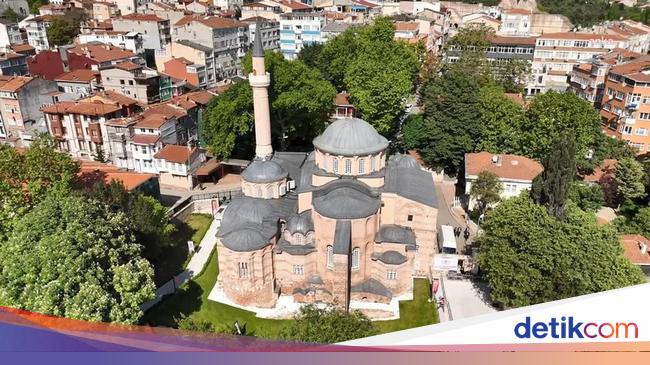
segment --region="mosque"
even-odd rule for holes
[[[253,90],[256,146],[256,157],[241,174],[243,197],[232,201],[226,209],[217,234],[218,259],[220,271],[217,285],[230,302],[242,307],[273,308],[281,297],[289,296],[297,303],[332,303],[348,310],[352,302],[387,303],[396,298],[413,292],[413,277],[430,276],[434,253],[438,252],[436,236],[438,206],[432,173],[423,169],[411,156],[396,154],[387,159],[388,141],[364,120],[354,118],[340,119],[333,122],[313,141],[314,151],[310,153],[274,152],[272,148],[268,92],[270,78],[265,68],[259,32],[256,32],[252,61],[253,69],[248,79]]]

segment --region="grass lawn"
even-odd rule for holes
[[[430,287],[428,279],[414,279],[414,290],[413,301],[400,301],[400,318],[395,320],[381,321],[374,322],[380,333],[385,333],[438,323],[439,321],[438,315],[434,302],[429,303],[428,300],[430,296]]]
[[[193,214],[188,217],[186,221],[176,226],[177,230],[171,237],[170,245],[164,248],[160,256],[165,259],[155,263],[155,276],[154,280],[157,286],[159,286],[170,280],[173,276],[181,272],[185,267],[189,259],[187,241],[191,240],[198,246],[209,227],[212,221],[212,216],[207,214]]]
[[[232,326],[237,319],[240,324],[246,324],[247,334],[270,338],[278,338],[281,330],[291,320],[275,320],[258,318],[251,312],[212,301],[207,298],[217,280],[218,268],[217,252],[215,250],[203,272],[185,285],[175,294],[170,296],[146,313],[143,319],[143,323],[154,326],[161,326],[174,327],[177,319],[182,315],[189,316],[197,320],[209,321],[217,327],[224,324]],[[414,285],[414,300],[400,302],[401,318],[396,320],[374,322],[380,333],[383,333],[436,323],[438,322],[437,312],[433,303],[428,303],[429,293],[429,282],[424,279],[416,279]]]

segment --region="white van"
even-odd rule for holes
[[[452,226],[446,225],[442,225],[438,235],[438,240],[441,251],[444,254],[457,254],[457,243],[455,238],[454,229]]]

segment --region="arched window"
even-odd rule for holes
[[[338,161],[336,157],[335,156],[332,160],[332,167],[333,171],[335,174],[338,173]]]
[[[371,171],[375,171],[376,169],[376,161],[375,156],[371,156],[370,158],[371,162]]]
[[[352,170],[352,163],[351,159],[346,159],[345,162],[345,173],[347,174],[351,174]]]
[[[352,270],[358,270],[360,266],[360,250],[357,246],[357,248],[354,248],[352,252]]]
[[[269,198],[273,198],[273,186],[269,185],[267,188],[267,196],[265,197]]]
[[[327,257],[326,255],[327,262],[327,266],[331,268],[332,267],[334,266],[333,247],[334,246],[327,246]]]
[[[358,168],[359,170],[359,174],[364,174],[365,172],[365,159],[360,159]]]
[[[258,186],[256,190],[256,197],[262,197],[262,191],[261,187]]]
[[[249,274],[248,265],[248,263],[244,262],[240,262],[239,264],[238,262],[239,270],[239,277],[242,278],[248,278]]]
[[[281,185],[280,188],[280,196],[284,196],[286,193],[286,185]]]

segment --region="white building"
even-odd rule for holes
[[[170,21],[159,17],[153,14],[147,14],[133,13],[113,20],[112,22],[114,31],[129,32],[136,32],[142,34],[143,42],[143,48],[151,50],[162,50],[167,44],[171,42],[171,34]]]
[[[497,176],[503,185],[503,189],[500,195],[502,199],[518,196],[523,190],[531,190],[533,179],[543,171],[542,165],[538,162],[523,156],[504,154],[494,154],[487,152],[480,152],[478,153],[469,153],[465,154],[465,194],[469,197],[471,190],[472,184],[477,180],[480,173],[486,171],[490,172]],[[473,209],[476,202],[473,199],[469,199],[469,209]]]
[[[303,47],[307,45],[323,43],[324,41],[321,30],[327,23],[327,19],[324,13],[316,12],[293,12],[280,15],[280,50],[285,58],[291,60],[296,59]]]
[[[0,18],[0,47],[5,48],[11,45],[16,44],[22,44],[23,41],[18,24],[12,21],[5,19]]]
[[[20,22],[19,27],[26,29],[28,44],[35,48],[37,52],[49,49],[49,44],[47,36],[47,30],[53,17],[49,15],[29,17]]]
[[[532,11],[523,9],[505,9],[501,15],[501,26],[498,32],[499,35],[508,36],[530,36],[532,19]]]
[[[241,21],[249,25],[248,30],[249,28],[248,38],[251,43],[255,36],[258,24],[261,30],[261,36],[263,48],[265,50],[276,50],[279,48],[280,38],[280,27],[278,21],[266,19],[261,17],[253,17],[255,18],[243,19]]]
[[[117,47],[123,48],[140,55],[144,53],[143,42],[143,38],[141,34],[136,32],[105,31],[104,31],[96,31],[92,33],[82,34],[79,35],[79,43],[84,44],[95,42],[98,42],[106,44],[110,44]]]

